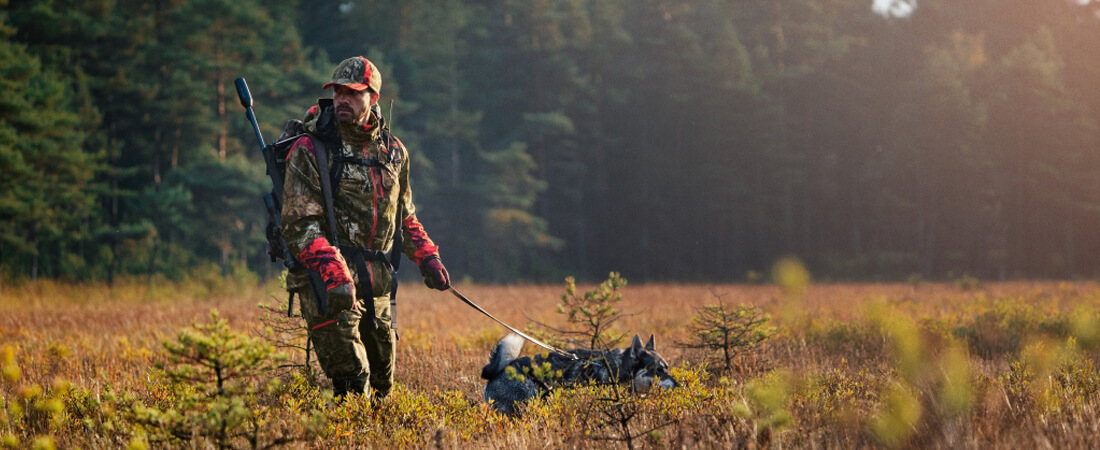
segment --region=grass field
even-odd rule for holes
[[[791,291],[768,285],[630,285],[623,289],[617,330],[657,338],[657,349],[669,360],[682,387],[642,397],[620,389],[590,387],[560,391],[530,403],[522,418],[496,416],[481,400],[480,370],[503,329],[448,294],[405,283],[399,299],[398,385],[392,396],[378,406],[359,398],[334,405],[324,383],[303,375],[302,364],[304,351],[265,345],[264,341],[305,345],[258,303],[284,308],[285,295],[276,288],[204,287],[127,283],[114,287],[41,283],[0,288],[1,445],[16,448],[288,447],[293,448],[371,447],[516,448],[546,447],[695,448],[842,448],[875,447],[966,448],[1100,448],[1100,285],[1091,282],[975,283],[866,284],[824,284]],[[718,304],[756,306],[770,315],[775,332],[760,345],[741,349],[729,371],[709,353],[677,346],[694,338],[687,327],[702,306]],[[556,312],[565,284],[545,286],[458,285],[459,289],[497,317],[522,329],[533,320],[561,328],[564,316]],[[236,341],[256,358],[227,359],[225,388],[216,390],[213,368],[172,358],[164,342],[186,347],[224,345]],[[214,328],[213,309],[229,328]],[[286,361],[269,356],[271,349],[288,354]],[[202,340],[203,333],[230,338]]]

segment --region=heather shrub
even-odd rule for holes
[[[773,317],[778,330],[754,349],[768,360],[768,369],[729,374],[712,369],[725,361],[695,362],[674,349],[665,353],[680,387],[636,396],[625,386],[587,386],[555,390],[526,404],[520,418],[498,415],[482,400],[479,373],[500,330],[455,319],[462,305],[451,307],[426,290],[409,289],[395,388],[381,404],[354,395],[338,403],[300,365],[305,360],[298,318],[265,323],[264,313],[285,317],[285,310],[255,308],[263,289],[248,290],[245,299],[196,299],[183,289],[156,288],[165,295],[150,299],[148,284],[123,282],[111,289],[54,284],[5,288],[0,300],[0,445],[9,448],[234,448],[284,447],[461,448],[599,447],[698,448],[869,448],[1016,448],[1022,443],[1045,442],[1056,448],[1095,448],[1100,442],[1092,431],[1100,419],[1100,385],[1097,301],[1100,291],[1094,284],[989,285],[965,292],[950,284],[924,283],[920,286],[816,285],[809,289],[796,269],[786,286],[722,286],[737,303]],[[692,315],[666,301],[671,296],[697,309],[706,306],[714,287],[664,286],[631,287],[630,299],[643,313],[617,320],[612,329],[668,329],[663,339],[689,341]],[[551,317],[560,297],[560,287],[482,287],[485,308],[518,317],[541,310]],[[281,350],[292,354],[290,359],[275,357]],[[279,323],[290,327],[279,337]]]

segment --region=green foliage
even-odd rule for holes
[[[1071,314],[1071,328],[1075,339],[1082,349],[1089,350],[1095,350],[1100,349],[1100,309],[1092,309],[1083,308]]]
[[[977,289],[981,287],[981,281],[970,275],[964,274],[956,280],[956,284],[960,289],[965,290],[972,290]]]
[[[86,242],[89,237],[86,223],[91,217],[96,196],[93,179],[100,167],[98,155],[83,150],[86,137],[85,124],[76,110],[83,99],[78,91],[87,87],[73,82],[66,75],[46,66],[24,45],[6,40],[0,41],[0,88],[7,93],[0,102],[0,169],[5,175],[0,182],[0,241],[5,249],[0,255],[0,264],[17,269],[19,274],[36,277],[41,268],[44,275],[59,276],[63,259],[74,242]]]
[[[220,396],[230,396],[247,392],[254,387],[246,382],[265,376],[282,357],[275,354],[275,348],[264,339],[254,338],[232,331],[226,320],[221,318],[216,310],[210,313],[210,323],[196,325],[179,333],[175,341],[164,341],[164,348],[168,352],[170,364],[165,371],[170,382],[190,384],[199,387],[206,386],[214,389],[205,393]]]
[[[63,398],[65,383],[59,381],[57,386],[47,391],[37,384],[21,382],[19,365],[16,359],[14,348],[5,345],[0,354],[0,370],[3,374],[3,378],[0,382],[0,398],[4,399],[4,408],[0,410],[0,444],[7,448],[18,448],[22,442],[31,442],[33,448],[54,448],[54,435],[65,428],[66,408]]]
[[[166,2],[53,0],[3,3],[0,29],[0,83],[7,94],[0,106],[0,264],[12,277],[90,279],[164,275],[177,280],[190,269],[213,261],[225,272],[239,262],[253,272],[270,273],[262,245],[263,210],[254,196],[266,183],[251,132],[235,100],[231,80],[247,76],[269,141],[286,119],[302,117],[337,60],[362,53],[377,62],[385,80],[382,104],[397,99],[395,129],[411,151],[418,212],[457,275],[497,282],[553,280],[568,270],[583,281],[602,277],[598,267],[616,266],[645,280],[729,280],[795,253],[822,279],[952,279],[952,274],[972,274],[960,286],[998,278],[1090,276],[1097,267],[1084,250],[1098,246],[1096,207],[1100,96],[1092,84],[1100,70],[1100,54],[1090,42],[1100,29],[1095,4],[926,0],[905,20],[882,18],[863,0],[766,2],[605,0],[600,2],[344,1],[179,0]]]
[[[793,297],[798,297],[804,294],[811,281],[811,277],[809,272],[801,261],[796,258],[783,258],[776,262],[772,271],[772,278],[775,284],[783,290],[786,295]]]
[[[945,415],[949,417],[966,417],[971,410],[976,399],[974,387],[974,377],[971,366],[970,356],[962,345],[955,344],[944,351],[940,359],[940,365],[943,377],[939,389],[937,403]]]
[[[627,333],[615,331],[613,324],[622,317],[615,305],[622,301],[622,296],[619,290],[626,286],[627,281],[616,272],[611,272],[608,279],[599,285],[596,289],[587,291],[578,296],[574,277],[566,277],[566,294],[561,296],[561,302],[557,308],[557,313],[565,315],[568,323],[579,329],[567,330],[566,333],[580,336],[582,341],[591,349],[597,350],[615,347],[626,335]]]
[[[516,381],[523,382],[529,376],[538,381],[549,383],[557,377],[562,377],[562,370],[553,371],[550,362],[545,362],[540,365],[532,364],[527,367],[523,367],[522,374],[516,371],[512,365],[505,368],[505,375],[511,379]]]
[[[738,305],[734,308],[730,308],[724,303],[701,307],[688,326],[688,332],[693,340],[680,345],[687,348],[703,349],[713,352],[719,352],[724,363],[724,370],[733,370],[735,358],[755,350],[776,331],[774,327],[766,326],[771,317],[753,305]]]
[[[966,441],[985,447],[1009,446],[1032,439],[1047,439],[1054,447],[1093,446],[1095,438],[1086,424],[1094,423],[1100,386],[1096,348],[1083,345],[1084,327],[1096,318],[1095,291],[1067,287],[1043,288],[1023,297],[960,298],[950,284],[929,285],[914,299],[908,286],[888,287],[902,293],[861,308],[859,294],[841,296],[837,318],[822,309],[808,329],[787,329],[768,338],[767,353],[776,371],[719,376],[701,365],[672,361],[679,388],[633,395],[626,386],[584,386],[557,390],[528,403],[523,417],[497,415],[481,398],[482,383],[463,376],[484,362],[469,358],[462,345],[410,350],[429,363],[406,365],[390,397],[378,404],[357,396],[339,403],[299,371],[283,372],[269,370],[281,361],[267,356],[271,364],[259,363],[249,355],[270,354],[275,335],[235,332],[220,315],[181,331],[163,352],[150,351],[131,330],[113,328],[114,314],[98,327],[108,345],[88,340],[86,323],[75,322],[74,329],[45,335],[6,324],[0,331],[11,342],[0,353],[0,445],[15,448],[52,445],[57,448],[265,447],[322,445],[333,447],[585,447],[607,445],[670,447],[681,445],[797,447],[827,442],[839,447],[951,447]],[[1057,337],[1032,324],[1018,349],[1001,355],[1006,364],[991,364],[962,338],[952,337],[950,325],[981,317],[1000,304],[1034,321],[1084,323],[1067,327],[1068,336]],[[61,321],[84,314],[63,311],[83,307],[96,290],[51,289],[39,282],[43,300],[32,311]],[[198,349],[207,349],[205,360],[240,361],[255,371],[237,371],[219,395],[211,365],[194,363]],[[119,292],[102,308],[115,314],[114,303],[141,304],[150,297],[143,292]],[[128,370],[92,372],[91,376],[69,375],[96,364],[108,367],[155,367],[132,377]],[[217,343],[249,343],[257,349],[215,358]],[[544,365],[511,372],[509,376],[543,378],[555,375]],[[232,314],[234,318],[257,312],[253,303],[242,300]],[[8,304],[4,312],[18,317],[26,312]],[[843,346],[844,339],[880,341],[877,348],[867,341]],[[1043,314],[1023,314],[1025,301]],[[919,360],[917,371],[909,367],[914,354]],[[444,364],[458,370],[439,371]],[[939,300],[932,291],[949,295]]]
[[[513,142],[508,148],[482,154],[483,172],[476,191],[489,204],[484,213],[484,235],[497,236],[483,249],[488,257],[481,264],[489,275],[489,281],[500,281],[520,279],[526,274],[537,273],[544,270],[545,262],[539,256],[541,250],[557,250],[563,246],[562,240],[549,234],[547,221],[532,212],[533,208],[540,193],[546,189],[546,183],[535,177],[537,165],[526,151],[526,146],[520,142]]]
[[[869,313],[871,322],[878,330],[884,340],[888,343],[894,366],[901,378],[909,383],[915,383],[928,373],[923,369],[928,353],[927,343],[923,339],[918,323],[909,316],[898,314],[887,306],[877,304]]]
[[[853,357],[873,359],[885,356],[887,346],[877,326],[865,319],[860,318],[844,321],[823,318],[812,321],[804,330],[806,340],[826,353],[832,355],[847,355]]]
[[[211,439],[220,447],[232,446],[234,441],[242,439],[257,448],[264,422],[270,411],[258,403],[258,395],[270,392],[277,387],[277,383],[267,381],[274,371],[275,365],[285,359],[265,338],[253,338],[232,330],[216,311],[211,311],[209,324],[200,324],[180,331],[175,341],[165,341],[163,345],[168,354],[168,363],[164,368],[164,375],[175,401],[174,405],[164,411],[148,410],[149,421],[163,426],[165,432],[176,438],[188,440],[193,432]]]
[[[1071,325],[1068,317],[1060,313],[1033,305],[1024,298],[1003,298],[984,311],[962,321],[952,330],[952,334],[965,340],[973,352],[986,358],[993,359],[1019,352],[1030,338],[1039,336],[1053,338],[1065,338],[1071,335]],[[1089,317],[1086,312],[1082,317]]]
[[[760,428],[758,434],[770,429],[781,429],[793,425],[793,418],[788,408],[791,396],[791,374],[781,371],[774,371],[759,379],[753,380],[745,386],[745,396],[747,400],[747,408],[748,417],[753,419]]]
[[[915,432],[922,415],[922,409],[921,402],[914,392],[904,385],[896,385],[890,387],[885,394],[884,403],[875,415],[871,426],[871,430],[879,443],[891,448],[901,447],[908,442]]]
[[[1041,341],[1031,345],[1016,359],[1010,362],[1009,370],[999,373],[997,380],[1005,389],[1005,399],[1015,411],[1032,411],[1052,417],[1073,417],[1096,405],[1095,393],[1100,384],[1100,375],[1096,372],[1096,359],[1087,357],[1079,351],[1072,340],[1063,345]]]
[[[256,155],[244,160],[254,146],[240,142],[251,134],[233,134],[231,130],[247,130],[232,105],[235,93],[225,85],[239,75],[249,75],[255,98],[273,114],[260,116],[277,124],[288,118],[284,103],[302,102],[292,108],[296,117],[308,106],[301,92],[307,87],[294,77],[316,74],[305,58],[290,16],[279,11],[289,5],[278,3],[195,1],[153,5],[140,2],[57,2],[39,5],[16,4],[6,8],[19,40],[69,87],[73,113],[50,114],[47,120],[36,120],[60,137],[63,129],[84,136],[65,146],[68,151],[85,153],[85,161],[73,161],[83,172],[82,198],[53,194],[69,186],[64,176],[38,192],[66,202],[67,209],[55,217],[75,216],[77,225],[37,259],[49,275],[114,279],[115,275],[167,273],[175,278],[192,266],[215,260],[226,275],[234,261],[258,260],[262,208],[256,201],[262,174]],[[59,171],[67,170],[70,158],[39,151]],[[215,176],[216,183],[190,183],[198,172]],[[41,104],[36,108],[46,114],[50,105]],[[33,190],[35,184],[12,179]],[[12,92],[28,93],[34,90],[22,88]],[[217,189],[217,195],[207,194],[206,189]]]

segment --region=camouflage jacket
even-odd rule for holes
[[[333,186],[333,198],[339,244],[390,252],[398,225],[403,235],[403,253],[419,266],[426,259],[438,256],[438,247],[433,243],[416,217],[409,180],[409,154],[399,139],[391,137],[388,147],[381,132],[385,124],[379,116],[373,114],[369,123],[355,133],[362,142],[353,144],[343,142],[331,118],[331,106],[326,105],[327,111],[314,104],[303,121],[305,130],[323,139],[330,154],[356,158],[372,158],[382,167],[355,163],[341,164],[338,185]],[[360,298],[371,298],[363,290],[365,283],[355,264],[349,265],[327,239],[329,228],[314,145],[310,137],[304,136],[295,141],[287,156],[281,231],[290,250],[308,270],[320,271],[330,289],[347,281],[348,274],[356,281]],[[379,261],[367,261],[372,297],[388,295],[392,277],[385,264]],[[305,272],[290,274],[287,281],[288,289],[294,290],[309,284]],[[336,165],[333,158],[329,158],[330,166]]]

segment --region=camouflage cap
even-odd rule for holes
[[[346,59],[337,66],[333,73],[331,81],[323,86],[324,90],[336,85],[341,85],[356,90],[370,89],[374,93],[380,93],[381,83],[381,76],[376,66],[366,58],[361,56],[358,56]]]

